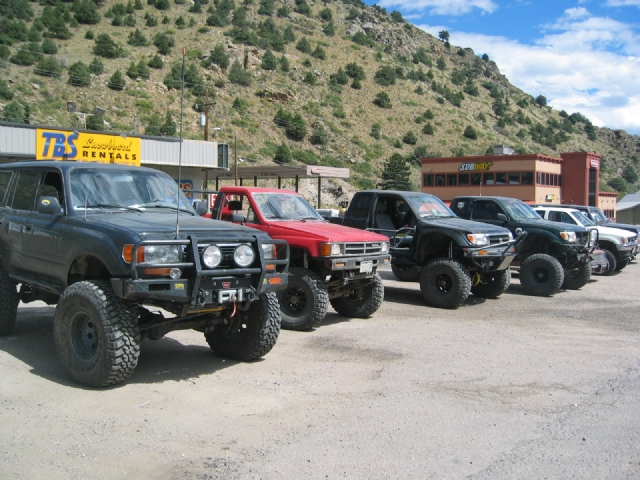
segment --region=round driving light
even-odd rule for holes
[[[202,254],[202,261],[205,266],[209,268],[214,268],[218,266],[221,262],[222,258],[222,254],[219,247],[215,246],[210,246],[205,249]]]
[[[236,248],[234,255],[234,261],[238,266],[242,267],[246,267],[252,264],[254,260],[255,256],[253,249],[248,245],[241,245]]]
[[[171,279],[176,280],[180,278],[182,274],[181,270],[178,268],[172,268],[170,271],[169,275]]]

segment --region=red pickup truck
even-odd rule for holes
[[[309,330],[319,325],[325,317],[329,302],[338,314],[348,317],[367,318],[379,309],[383,298],[384,290],[377,268],[390,262],[388,237],[375,233],[326,222],[305,199],[295,192],[289,190],[243,186],[229,187],[224,186],[218,193],[211,216],[215,219],[231,221],[261,230],[269,234],[271,238],[286,240],[290,246],[290,262],[288,288],[280,292],[279,298],[283,328],[295,330]]]

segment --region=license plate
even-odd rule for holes
[[[360,265],[360,273],[371,273],[373,269],[373,261],[362,261]]]

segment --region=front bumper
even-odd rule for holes
[[[527,235],[527,232],[521,232],[514,240],[510,241],[483,247],[478,247],[464,248],[463,250],[466,258],[470,259],[475,266],[480,270],[484,272],[506,270],[513,261],[522,246]]]
[[[285,241],[270,239],[267,243],[276,243],[279,258],[266,260],[261,247],[261,240],[255,237],[241,240],[254,246],[258,254],[257,264],[251,267],[203,269],[199,254],[191,254],[189,261],[162,265],[137,262],[137,250],[147,245],[165,245],[170,244],[183,245],[191,252],[199,252],[198,240],[194,237],[190,237],[186,240],[145,240],[135,245],[133,249],[130,278],[112,278],[111,283],[116,294],[123,299],[154,303],[171,302],[182,303],[183,314],[196,313],[204,309],[218,309],[225,304],[238,302],[253,301],[261,294],[273,292],[286,288],[288,281],[289,246]],[[177,268],[183,270],[186,274],[185,278],[173,279],[166,277],[150,277],[144,275],[145,269],[162,268],[166,269]]]
[[[390,263],[391,256],[388,254],[381,254],[377,255],[369,255],[349,257],[324,258],[324,264],[326,268],[332,271],[353,271],[357,273],[369,274],[373,275],[377,268]]]

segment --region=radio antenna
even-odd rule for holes
[[[176,239],[179,239],[179,225],[180,205],[181,165],[182,155],[183,133],[183,112],[184,94],[185,72],[185,64],[186,48],[182,48],[182,65],[181,88],[180,117],[180,127],[179,154],[178,177],[178,188],[176,192]]]

